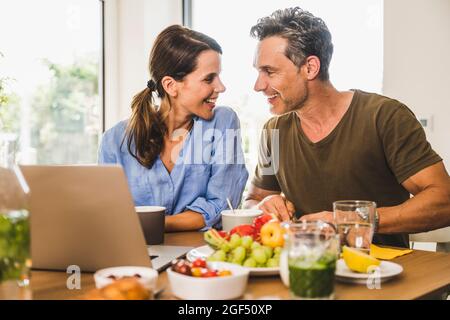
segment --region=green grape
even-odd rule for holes
[[[235,264],[242,265],[242,261],[236,260],[232,260],[231,263]]]
[[[256,267],[256,262],[253,258],[249,257],[251,258],[248,258],[244,261],[243,266],[246,267],[252,268]]]
[[[267,259],[271,258],[273,254],[273,249],[270,247],[266,246],[262,246],[263,250],[264,249],[266,256]]]
[[[265,263],[267,259],[265,251],[262,247],[254,249],[253,250],[251,254],[251,257],[254,258],[258,265],[259,264],[263,264]]]
[[[251,248],[252,250],[257,248],[261,247],[261,244],[258,242],[256,241],[252,243]]]
[[[274,254],[279,255],[280,255],[283,249],[283,247],[275,247],[274,250]]]
[[[230,252],[231,251],[231,247],[229,243],[224,243],[221,247],[220,249],[226,253]]]
[[[240,246],[242,242],[242,241],[241,237],[237,234],[236,233],[232,235],[229,241],[230,247],[233,249]]]
[[[226,253],[222,250],[217,250],[213,255],[215,260],[218,261],[225,261],[226,259]]]
[[[245,236],[241,238],[242,242],[241,244],[244,248],[249,249],[250,249],[253,243],[253,238],[250,236]]]
[[[278,261],[275,259],[271,258],[267,260],[266,265],[266,266],[270,268],[277,267],[279,266],[279,261]]]
[[[205,260],[212,262],[217,261],[214,255],[215,254],[212,255],[206,258],[208,259]]]
[[[271,258],[277,261],[279,263],[281,255],[280,254],[276,254]]]
[[[240,263],[241,264],[244,260],[246,256],[246,251],[244,247],[240,246],[232,250],[233,259],[233,263],[235,261],[239,261]]]
[[[280,260],[280,258],[281,254],[275,254],[271,257],[274,259],[278,261]]]

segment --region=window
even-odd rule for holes
[[[333,84],[340,90],[355,88],[380,93],[382,88],[383,56],[383,0],[347,0],[343,1],[327,0],[281,1],[259,0],[235,1],[192,0],[191,16],[184,21],[191,21],[192,27],[213,37],[221,44],[224,52],[222,59],[222,79],[228,90],[220,97],[219,104],[233,106],[240,118],[247,165],[251,175],[257,163],[257,150],[260,128],[270,116],[267,103],[262,95],[253,91],[253,86],[257,75],[256,70],[252,67],[256,41],[249,36],[250,29],[261,17],[266,16],[276,10],[288,7],[299,6],[324,20],[333,36],[334,52],[330,68],[330,77]]]
[[[98,144],[102,129],[102,112],[99,88],[101,58],[102,2],[95,0],[41,0],[37,1],[17,0],[0,0],[0,79],[3,79],[3,102],[0,102],[0,132],[16,135],[19,148],[18,161],[22,163],[59,164],[96,163]]]

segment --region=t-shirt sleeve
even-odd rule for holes
[[[410,109],[402,104],[397,105],[389,105],[382,107],[379,115],[377,119],[377,124],[382,142],[387,162],[399,183],[403,183],[407,179],[425,168],[443,160],[432,148],[426,138],[425,132],[420,123]]]
[[[258,151],[258,162],[256,167],[254,176],[252,180],[252,184],[259,188],[272,191],[281,191],[276,174],[278,170],[279,161],[278,134],[278,130],[274,130],[270,128],[270,121],[265,124],[261,133],[260,141]],[[272,146],[276,147],[272,150]]]

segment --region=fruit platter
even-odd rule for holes
[[[237,226],[228,232],[211,229],[204,233],[205,245],[194,249],[187,253],[187,259],[192,262],[199,258],[203,258],[209,261],[227,262],[240,265],[249,269],[250,275],[257,276],[275,275],[279,274],[279,268],[280,258],[284,242],[284,230],[279,221],[273,215],[265,214],[255,218],[252,224],[246,224]]]

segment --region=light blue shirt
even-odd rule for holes
[[[183,147],[173,169],[170,174],[158,156],[151,169],[144,168],[128,151],[127,140],[124,136],[127,124],[126,120],[119,123],[104,133],[99,152],[99,164],[120,164],[124,169],[135,206],[152,205],[165,206],[167,215],[174,215],[190,209],[203,215],[206,226],[203,230],[213,227],[220,222],[220,212],[227,208],[227,196],[231,201],[234,207],[238,207],[248,177],[241,145],[240,126],[239,120],[236,114],[230,107],[215,107],[213,119],[207,121],[198,117],[194,118],[194,125],[184,142]]]

